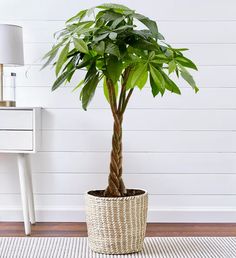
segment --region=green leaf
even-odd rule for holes
[[[146,82],[147,78],[146,79],[147,69],[147,65],[141,63],[136,66],[132,74],[130,85],[127,86],[130,88],[135,88],[133,87],[137,86],[141,89],[143,88]]]
[[[195,64],[189,59],[183,56],[179,56],[175,58],[176,61],[183,66],[194,69],[194,70],[198,70]]]
[[[142,89],[146,84],[148,77],[148,71],[147,71],[143,73],[140,79],[137,83],[138,88],[141,90],[142,90]]]
[[[112,40],[116,40],[117,36],[117,33],[113,32],[112,31],[109,35],[109,38]]]
[[[169,74],[170,74],[175,71],[176,67],[176,64],[174,60],[173,60],[169,62],[168,65],[168,70]]]
[[[84,84],[84,80],[81,80],[79,84],[71,91],[74,92],[77,90],[79,89],[77,88],[79,88]]]
[[[135,48],[143,50],[156,50],[157,52],[158,48],[157,45],[155,45],[146,40],[142,39],[133,39],[135,40],[131,40],[127,42],[129,45]]]
[[[70,19],[65,22],[68,23],[72,22],[76,20],[82,20],[85,16],[88,10],[86,9],[87,10],[83,10],[78,13],[74,16],[70,18]]]
[[[113,22],[110,28],[111,28],[111,30],[115,29],[124,19],[123,15],[122,17],[118,18],[115,20]]]
[[[118,4],[106,3],[98,6],[97,7],[97,8],[104,9],[112,9],[119,10],[127,11],[131,10],[127,7],[123,5]]]
[[[152,36],[152,35],[149,30],[131,30],[130,33],[141,37],[147,40]]]
[[[109,94],[107,84],[106,82],[107,78],[105,76],[103,82],[103,87],[104,95],[106,99],[108,102],[109,103],[110,103],[109,96]],[[117,98],[118,95],[118,83],[117,83],[114,85],[115,89],[115,94]]]
[[[99,35],[94,37],[94,41],[97,42],[95,41],[100,41],[106,38],[109,34],[110,33],[103,33],[105,34],[101,34]]]
[[[78,69],[80,69],[85,67],[92,63],[94,60],[95,59],[91,58],[89,59],[85,59],[75,67]]]
[[[109,58],[107,58],[107,77],[111,79],[114,85],[117,81],[118,81],[121,74],[123,68],[122,64],[123,63],[116,58],[118,57],[113,56],[109,56]]]
[[[61,52],[58,59],[56,63],[56,67],[55,69],[56,73],[56,77],[58,75],[63,65],[67,60],[67,56],[69,51],[69,44],[68,42]]]
[[[108,43],[107,47],[106,45],[105,53],[113,55],[119,58],[120,57],[120,53],[119,49],[117,45],[112,43]]]
[[[181,93],[180,89],[179,88],[165,73],[166,72],[161,71],[161,73],[165,81],[165,88],[170,91],[170,92],[175,93],[180,95]]]
[[[95,77],[97,73],[96,65],[94,61],[90,66],[86,74],[85,79],[85,84],[87,84],[87,82],[91,80],[91,78]]]
[[[85,40],[74,38],[73,37],[74,44],[76,49],[81,52],[84,53],[88,53],[89,51],[87,45],[84,41]]]
[[[118,33],[122,33],[129,29],[131,29],[135,27],[135,25],[123,25],[125,26],[118,27],[115,29],[113,30]]]
[[[70,71],[66,71],[59,76],[54,83],[52,87],[52,91],[56,90],[57,88],[61,86],[62,83],[66,81],[66,80],[74,70]]]
[[[146,26],[151,32],[153,36],[153,37],[157,39],[158,37],[158,29],[157,25],[155,21],[151,20],[147,17],[137,13],[133,14],[133,16]]]
[[[195,82],[191,74],[182,66],[180,66],[180,73],[183,79],[188,82],[188,83],[195,91],[196,94],[199,90],[198,87],[197,87]]]
[[[57,54],[58,50],[57,48],[57,51],[53,52],[46,62],[41,68],[40,70],[44,69],[46,67],[53,61]]]
[[[90,27],[94,24],[94,21],[86,21],[78,23],[77,23],[74,28],[73,30],[72,28],[72,32],[77,33],[75,34],[80,35],[88,31],[90,31]],[[91,28],[91,30],[93,29],[95,28]]]
[[[159,91],[158,87],[155,83],[150,73],[150,83],[152,91],[153,97],[157,97],[155,96],[158,95],[160,91]]]
[[[105,50],[105,42],[104,41],[100,41],[97,45],[95,45],[94,49],[99,55],[103,55]]]
[[[160,33],[158,31],[158,36],[156,37],[160,40],[165,40],[164,36]]]
[[[105,20],[107,22],[113,21],[122,17],[122,15],[113,11],[111,11],[107,10],[107,12],[106,10],[102,16],[101,16],[103,20]]]
[[[62,41],[59,43],[53,46],[50,51],[45,54],[42,59],[45,59],[53,55],[57,54],[57,53],[59,49],[65,41],[64,39],[63,41]]]
[[[82,106],[84,110],[87,110],[88,105],[92,99],[94,95],[97,85],[99,81],[99,74],[95,74],[95,76],[90,77],[90,78],[86,83],[84,87],[83,86],[80,96],[81,101],[82,99]]]
[[[154,67],[155,66],[149,65],[150,69],[151,77],[152,77],[154,82],[163,96],[165,89],[165,82],[163,77],[159,70]]]

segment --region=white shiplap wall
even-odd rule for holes
[[[160,31],[165,35],[168,42],[176,46],[190,47],[188,56],[196,61],[199,67],[199,72],[194,74],[201,91],[196,95],[181,80],[182,96],[167,94],[162,98],[153,99],[148,87],[141,93],[137,90],[130,103],[124,122],[124,169],[127,186],[146,188],[150,194],[150,202],[149,221],[188,222],[236,222],[236,216],[236,65],[236,2],[232,0],[208,0],[204,1],[184,0],[175,0],[163,1],[157,0],[135,1],[121,0],[116,2],[125,4],[158,21]],[[61,89],[52,94],[50,88],[54,79],[53,71],[49,69],[40,72],[41,58],[53,43],[53,33],[63,27],[64,20],[75,14],[78,10],[99,4],[98,0],[79,1],[71,0],[0,0],[0,23],[10,23],[22,25],[24,29],[26,67],[13,69],[17,72],[17,101],[19,106],[40,106],[44,108],[42,115],[42,147],[39,153],[31,157],[38,221],[84,221],[84,208],[83,193],[92,188],[102,188],[106,186],[111,140],[112,118],[101,89],[97,91],[94,101],[87,112],[82,111],[77,94],[71,94],[71,88]],[[21,219],[19,186],[14,155],[0,155],[0,221]]]

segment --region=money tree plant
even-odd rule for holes
[[[55,67],[56,79],[52,87],[53,91],[71,81],[72,77],[75,77],[76,71],[81,69],[86,71],[83,79],[75,86],[74,90],[80,90],[80,98],[84,110],[86,110],[94,95],[100,81],[103,83],[104,94],[110,106],[114,121],[110,167],[110,172],[108,180],[108,186],[104,192],[104,196],[115,197],[126,196],[128,193],[122,178],[122,125],[123,117],[129,101],[136,87],[141,91],[148,81],[153,97],[156,97],[159,93],[162,97],[167,90],[175,94],[181,94],[180,89],[172,79],[172,73],[178,77],[181,76],[197,93],[198,89],[193,78],[187,70],[189,68],[197,70],[196,65],[189,59],[184,56],[183,52],[189,49],[184,48],[175,48],[164,42],[164,38],[158,30],[156,22],[141,14],[125,6],[116,4],[103,4],[93,8],[80,11],[80,12],[66,22],[65,28],[55,34],[56,43],[52,48],[44,57],[46,60],[44,67],[53,62],[53,66]]]

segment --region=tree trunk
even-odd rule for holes
[[[126,194],[126,190],[123,182],[122,175],[122,118],[117,115],[114,118],[113,134],[112,139],[112,146],[111,157],[110,168],[110,172],[108,180],[108,186],[105,192],[105,196],[116,197],[124,196]]]

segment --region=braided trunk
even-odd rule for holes
[[[111,155],[110,168],[110,172],[108,180],[108,186],[105,192],[105,195],[114,197],[125,196],[126,190],[123,182],[122,175],[122,118],[120,118],[117,114],[114,118],[113,134],[112,139],[112,148]]]
[[[126,189],[122,177],[122,127],[123,115],[130,97],[133,91],[133,89],[130,90],[126,98],[126,84],[130,70],[131,69],[126,69],[124,75],[124,83],[123,83],[119,99],[119,104],[117,105],[115,92],[113,83],[108,78],[107,85],[109,94],[110,104],[114,120],[113,130],[112,143],[111,159],[110,166],[110,172],[108,180],[108,186],[105,192],[105,196],[110,197],[122,197],[126,195]]]

